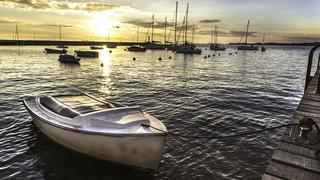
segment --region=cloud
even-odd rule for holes
[[[229,34],[232,36],[242,36],[243,35],[244,37],[245,33],[246,32],[241,31],[233,30],[231,30]],[[248,33],[249,38],[251,36],[252,37],[256,37],[256,34],[259,32],[251,32],[253,31],[249,32]]]
[[[62,2],[50,0],[0,0],[0,5],[9,7],[27,9],[33,9],[44,10],[48,9],[65,10],[77,10],[90,12],[95,11],[102,11],[109,10],[120,7],[121,6],[115,5],[114,5],[102,2],[74,2],[64,1]]]
[[[313,42],[320,41],[320,36],[286,36],[285,38],[298,41],[301,42]]]
[[[151,22],[149,21],[144,21],[136,19],[131,20],[123,21],[123,23],[130,24],[136,26],[147,28],[151,25]],[[155,22],[154,24],[154,28],[163,28],[165,27],[165,23],[163,22]],[[166,26],[168,27],[173,26],[173,23],[167,22]]]
[[[218,23],[222,21],[218,19],[203,19],[205,20],[201,20],[198,22],[203,23]]]

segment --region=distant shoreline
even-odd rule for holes
[[[80,46],[104,45],[109,44],[115,44],[118,46],[122,46],[141,45],[145,45],[145,42],[117,42],[97,41],[62,41],[42,40],[0,40],[0,46],[14,46],[18,45],[31,46],[37,46],[37,45],[41,46],[46,45],[55,46],[61,44],[65,45]],[[320,43],[320,42],[304,43],[282,43],[268,42],[263,44],[263,45],[282,46],[312,46],[319,45]],[[228,44],[224,44],[227,45],[244,45],[240,43],[230,43]],[[247,45],[262,45],[262,43],[251,43]],[[208,45],[210,44],[204,43],[202,44],[197,44],[201,46]]]

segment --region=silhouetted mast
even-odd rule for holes
[[[151,42],[153,42],[153,35],[154,21],[154,13],[152,16],[151,30]]]
[[[164,31],[165,29],[164,38],[164,43],[166,43],[166,31],[167,21],[167,17],[165,17],[165,22],[164,27],[165,25]]]
[[[214,28],[215,28],[214,34],[215,36],[214,42],[217,46],[217,42],[218,30],[218,26],[216,24]]]
[[[61,39],[61,25],[59,25],[59,39],[61,42],[62,37]]]
[[[247,24],[246,31],[245,44],[247,44],[247,39],[248,35],[249,27],[250,20],[248,20]]]
[[[176,5],[175,20],[174,35],[174,43],[177,44],[176,32],[177,30],[177,21],[178,7],[178,1],[176,1]]]
[[[16,40],[20,41],[19,40],[19,35],[18,26],[16,22]]]
[[[185,44],[187,44],[187,37],[188,23],[188,14],[189,2],[187,5],[186,16],[186,20],[185,33]]]

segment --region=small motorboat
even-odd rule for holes
[[[61,44],[56,46],[58,48],[68,49],[67,48],[69,47],[66,45]]]
[[[44,52],[47,53],[63,54],[67,53],[67,50],[66,49],[62,49],[61,51],[61,49],[57,49],[45,48]]]
[[[84,57],[93,58],[99,57],[99,52],[95,51],[88,51],[76,50],[73,52],[77,55],[76,56],[80,57]]]
[[[261,48],[262,53],[263,52],[267,50],[266,49],[263,45]]]
[[[131,46],[126,49],[129,51],[141,52],[145,52],[146,50],[146,48],[139,46]]]
[[[103,47],[101,46],[90,46],[90,49],[95,50],[103,49]]]
[[[63,63],[72,63],[79,64],[79,61],[82,59],[73,55],[66,54],[62,54],[61,56],[60,54],[58,61],[62,62]]]
[[[223,46],[219,46],[218,44],[211,44],[210,46],[210,50],[219,51],[224,51],[227,49]]]
[[[107,48],[117,48],[117,44],[115,43],[107,43],[106,47],[107,45]]]
[[[124,106],[120,104],[112,102],[106,102],[84,93],[73,95],[46,96],[30,97],[25,98],[23,102],[26,108],[32,117],[35,124],[40,130],[44,134],[56,142],[75,151],[100,159],[153,171],[158,168],[164,148],[164,141],[167,134],[167,130],[164,124],[154,117],[142,111],[141,107],[135,106]]]

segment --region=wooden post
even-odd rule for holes
[[[308,59],[307,69],[306,73],[305,86],[305,92],[311,80],[311,70],[312,66],[313,56],[315,50],[320,47],[320,45],[316,45],[318,46],[313,47],[310,51]]]

